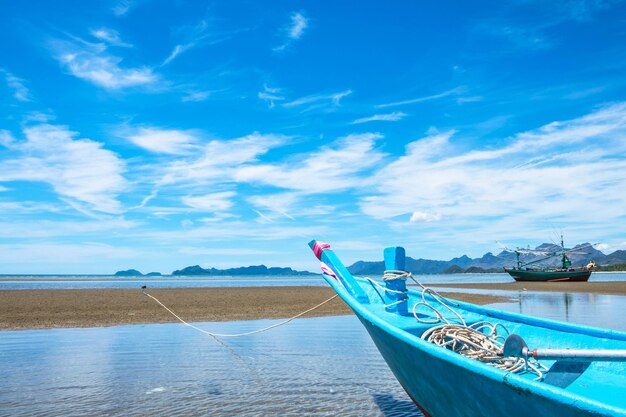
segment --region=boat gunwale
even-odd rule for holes
[[[564,389],[536,381],[526,379],[514,373],[504,371],[430,343],[380,317],[350,294],[337,279],[326,274],[322,274],[324,278],[339,295],[357,315],[395,337],[427,354],[449,363],[453,366],[458,366],[494,381],[508,385],[513,389],[531,391],[533,395],[543,397],[548,400],[594,413],[602,412],[623,414],[626,409],[613,406],[571,392]],[[622,332],[538,318],[475,305],[455,300],[451,300],[462,309],[479,314],[538,327],[542,327],[553,330],[574,332],[578,334],[622,340],[626,340],[626,332]],[[355,277],[359,284],[367,280]],[[410,294],[419,295],[417,291],[409,289]]]

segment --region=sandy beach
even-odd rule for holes
[[[175,322],[175,318],[153,300],[147,297],[138,289],[82,289],[78,290],[0,290],[0,330],[72,327],[89,327],[131,324]],[[285,318],[293,316],[318,304],[335,294],[329,287],[258,287],[236,288],[192,288],[150,289],[146,290],[187,321],[216,321],[249,320],[265,318]],[[352,314],[351,310],[338,297],[305,317]],[[455,298],[479,304],[486,304],[505,300],[507,298],[481,295],[453,294]]]
[[[72,327],[89,327],[131,324],[175,322],[175,318],[153,300],[143,295],[140,289],[81,289],[77,290],[0,290],[0,330]],[[334,293],[330,288],[310,286],[306,287],[191,288],[147,289],[147,291],[187,321],[225,321],[291,317],[330,298]],[[518,282],[514,283],[436,284],[431,286],[463,289],[467,288],[493,290],[571,292],[626,295],[626,282],[546,283]],[[507,301],[507,297],[489,295],[465,294],[448,290],[444,295],[457,299],[477,304],[486,304]],[[309,313],[308,317],[352,314],[351,310],[338,298]]]

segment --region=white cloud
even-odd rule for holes
[[[198,139],[193,132],[171,129],[149,128],[139,128],[126,134],[127,139],[134,143],[134,144],[151,152],[176,155],[181,155],[188,154],[198,147],[197,143]]]
[[[54,120],[56,118],[53,114],[36,111],[35,111],[27,113],[23,118],[23,122],[32,122],[47,123]]]
[[[114,230],[118,233],[122,233],[129,230],[141,226],[139,222],[126,220],[121,217],[102,214],[98,217],[93,217],[88,220],[80,221],[63,221],[43,220],[41,214],[47,212],[57,212],[62,211],[61,205],[41,204],[35,202],[31,203],[20,203],[27,208],[29,212],[39,214],[38,216],[28,220],[16,220],[0,222],[0,238],[14,239],[18,236],[27,239],[58,238],[96,236],[101,236]]]
[[[393,102],[377,105],[374,107],[379,108],[383,108],[400,106],[429,101],[436,100],[447,97],[460,94],[466,90],[462,87],[457,87],[437,94],[410,99],[401,101]]]
[[[219,247],[215,248],[197,247],[183,247],[179,249],[179,253],[191,255],[212,256],[231,256],[238,257],[248,255],[270,255],[281,254],[277,251],[243,248],[225,248]]]
[[[188,91],[185,96],[182,97],[182,102],[201,102],[206,100],[213,92],[211,91]]]
[[[9,88],[13,89],[14,95],[13,93],[14,98],[19,101],[26,102],[33,101],[29,90],[24,84],[24,80],[6,71],[0,70],[0,72],[4,72],[6,82]]]
[[[412,223],[423,222],[430,222],[437,221],[441,220],[442,216],[438,213],[423,212],[419,211],[416,211],[412,213],[412,214],[409,221]]]
[[[391,112],[393,113],[381,114],[376,114],[372,116],[358,119],[354,120],[351,124],[358,124],[370,122],[375,121],[398,121],[402,119],[408,115],[403,112]]]
[[[267,210],[288,218],[294,220],[293,216],[289,214],[300,199],[300,195],[293,193],[280,193],[282,194],[259,195],[248,198],[248,200],[251,204],[260,209]],[[271,221],[271,219],[257,211],[257,214]]]
[[[102,144],[89,139],[75,139],[76,133],[69,131],[66,127],[43,124],[23,129],[27,140],[13,142],[10,147],[12,157],[7,158],[0,168],[0,181],[36,181],[49,183],[59,195],[88,205],[90,209],[111,213],[121,212],[121,205],[115,197],[128,186],[122,174],[125,169],[123,161],[114,153],[102,148]]]
[[[200,211],[211,212],[228,211],[233,205],[232,198],[237,194],[232,191],[226,191],[224,192],[212,193],[199,196],[186,196],[182,198],[182,202],[186,205]]]
[[[105,44],[93,44],[75,38],[73,42],[59,41],[53,42],[53,47],[57,59],[72,75],[109,90],[116,90],[133,87],[154,85],[159,79],[152,69],[146,66],[131,68],[125,68],[121,66],[122,58],[108,54]]]
[[[275,101],[284,101],[286,97],[278,95],[281,91],[281,89],[268,87],[268,86],[264,84],[263,91],[259,92],[257,96],[258,98],[267,102],[270,108],[275,107]]]
[[[282,29],[285,35],[285,39],[282,44],[278,46],[273,49],[275,52],[279,52],[283,51],[292,45],[296,41],[300,39],[309,25],[309,21],[303,13],[299,12],[294,12],[290,17],[290,21],[289,25]]]
[[[256,162],[258,157],[266,153],[271,149],[285,144],[290,137],[271,134],[261,134],[257,132],[240,138],[229,140],[213,140],[198,148],[195,153],[200,156],[185,160],[179,159],[167,165],[164,169],[164,175],[159,184],[186,184],[190,186],[202,186],[218,180],[225,181],[231,181],[236,169]]]
[[[180,44],[176,45],[170,54],[164,61],[162,65],[166,65],[172,61],[182,53],[193,46],[193,44],[189,43],[191,44],[186,44],[182,45]]]
[[[298,40],[303,34],[308,25],[308,19],[301,13],[298,12],[291,15],[291,25],[288,31],[288,35],[290,39]]]
[[[6,269],[12,269],[19,273],[53,273],[60,270],[64,274],[78,264],[83,268],[79,272],[86,273],[85,267],[90,268],[86,271],[94,271],[90,266],[97,260],[136,259],[142,255],[137,250],[116,246],[86,242],[73,244],[49,242],[41,243],[16,243],[0,244],[0,261]],[[74,265],[68,268],[68,264]]]
[[[198,227],[189,229],[173,231],[164,231],[150,232],[145,234],[145,238],[160,242],[169,243],[173,241],[183,241],[187,242],[198,241],[205,243],[211,241],[220,243],[227,239],[245,239],[251,241],[270,241],[288,239],[299,239],[304,241],[312,236],[317,236],[328,235],[330,231],[329,227],[319,225],[313,226],[275,225],[272,227],[256,222],[230,221],[223,221],[216,223],[212,223]]]
[[[537,235],[550,224],[568,225],[571,240],[576,239],[575,233],[601,234],[614,233],[607,225],[620,224],[626,202],[626,178],[623,174],[626,170],[626,141],[626,102],[599,109],[582,117],[562,122],[554,122],[534,130],[518,134],[507,139],[504,145],[463,153],[463,146],[452,141],[455,132],[433,133],[408,144],[404,154],[375,174],[370,194],[359,199],[363,213],[375,218],[392,220],[401,216],[420,223],[445,219],[445,230],[454,229],[461,233],[480,229],[482,241],[501,239],[504,233],[511,234],[511,225],[515,223],[515,235]],[[406,227],[406,220],[397,227]]]
[[[10,147],[15,141],[15,139],[11,133],[9,131],[5,130],[0,130],[0,146],[6,147]]]
[[[179,41],[174,47],[172,51],[161,65],[167,65],[177,58],[185,52],[193,48],[220,43],[229,38],[234,32],[217,34],[210,31],[209,32],[210,26],[208,21],[203,19],[198,24],[192,25],[186,25],[178,28],[174,31],[178,34]],[[246,29],[240,29],[235,31],[238,32]]]
[[[237,181],[264,184],[286,189],[299,191],[304,194],[311,194],[343,190],[362,185],[366,172],[378,163],[384,155],[375,149],[375,143],[383,136],[373,133],[366,133],[357,135],[350,135],[339,139],[332,146],[324,146],[312,153],[294,156],[292,162],[279,164],[259,164],[241,167],[234,176]]]
[[[283,192],[279,193],[251,196],[246,200],[259,210],[254,210],[261,218],[270,222],[279,219],[285,218],[294,221],[302,217],[315,217],[327,215],[333,212],[336,207],[329,204],[324,204],[320,202],[322,196],[316,195],[313,199],[309,194],[298,192]]]
[[[129,10],[133,7],[135,3],[133,1],[129,0],[123,0],[119,2],[111,9],[114,14],[119,17],[124,15],[128,13]]]
[[[326,107],[330,105],[335,106],[339,106],[341,99],[351,94],[353,92],[350,90],[346,90],[341,92],[330,94],[325,94],[313,95],[300,98],[283,104],[284,107],[289,108],[298,107],[306,105],[310,106],[305,110],[309,110],[321,107]]]
[[[152,200],[156,198],[158,194],[158,190],[156,189],[155,189],[147,196],[143,198],[139,205],[131,208],[134,209],[139,209],[144,207]]]
[[[112,29],[104,28],[100,28],[91,30],[91,35],[100,40],[108,43],[114,46],[123,47],[132,47],[132,45],[123,41],[117,31]]]
[[[618,242],[606,243],[605,242],[597,244],[594,245],[594,248],[601,251],[606,254],[610,254],[618,250],[626,250],[626,241],[622,241]]]
[[[457,99],[457,103],[460,104],[471,103],[475,102],[479,102],[483,100],[483,97],[481,96],[468,96],[466,97],[460,97]]]

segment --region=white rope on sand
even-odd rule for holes
[[[209,332],[193,325],[185,321],[155,297],[142,290],[143,294],[157,302],[160,305],[183,324],[209,336],[214,337],[230,338],[246,336],[264,332],[269,330],[286,324],[297,318],[298,318],[320,307],[339,296],[337,294],[317,305],[309,309],[283,321],[264,328],[248,332],[236,334],[222,334]]]

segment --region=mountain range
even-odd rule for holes
[[[458,273],[467,272],[503,272],[503,267],[516,265],[516,254],[509,251],[503,251],[495,255],[489,252],[478,258],[471,258],[465,255],[451,259],[449,261],[422,259],[415,259],[407,256],[405,270],[418,274]],[[593,260],[600,266],[626,264],[626,250],[619,250],[607,255],[596,249],[588,243],[584,243],[574,246],[571,250],[580,250],[580,254],[568,254],[573,266],[582,266]],[[357,275],[380,274],[384,272],[384,261],[358,261],[347,268],[351,273]],[[551,252],[557,252],[561,250],[561,246],[550,243],[543,243],[534,249],[538,251]],[[541,265],[552,266],[560,265],[561,257],[554,257],[540,263]],[[524,262],[539,260],[543,256],[523,254],[519,258]]]
[[[264,265],[260,265],[225,269],[221,269],[211,268],[207,269],[203,268],[198,265],[196,265],[173,271],[171,275],[209,275],[224,276],[247,275],[283,276],[306,275],[314,275],[310,272],[306,271],[297,271],[287,267],[271,267],[269,268]]]

